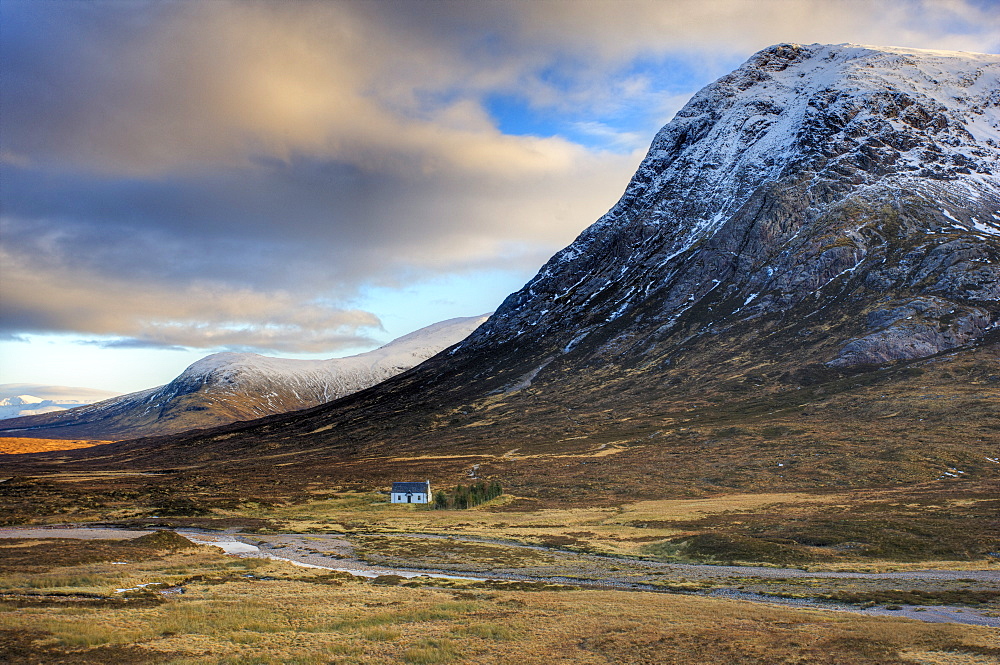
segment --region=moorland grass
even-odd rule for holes
[[[415,665],[431,665],[451,662],[460,656],[457,646],[452,640],[441,638],[425,638],[420,640],[404,652],[402,656],[403,661]]]
[[[43,439],[20,437],[0,437],[0,454],[21,454],[52,451],[69,450],[90,447],[111,442],[110,441],[92,440]]]
[[[787,609],[711,598],[576,589],[572,594],[548,590],[522,591],[515,587],[480,589],[477,583],[449,580],[449,588],[376,585],[362,578],[347,578],[332,586],[323,581],[327,573],[266,560],[229,559],[220,554],[200,550],[189,553],[169,553],[123,572],[118,567],[90,565],[96,588],[143,579],[172,580],[179,565],[196,573],[185,584],[186,594],[166,596],[158,606],[82,607],[70,602],[44,607],[7,607],[0,617],[0,659],[12,663],[10,653],[36,653],[48,660],[98,658],[101,653],[123,654],[119,662],[224,663],[456,663],[496,663],[500,665],[537,665],[553,663],[747,663],[880,665],[905,662],[930,662],[941,653],[994,658],[1000,654],[1000,640],[994,631],[971,626],[924,624],[905,620]],[[70,579],[78,573],[72,567],[49,572]],[[256,578],[242,577],[237,571],[255,570]]]

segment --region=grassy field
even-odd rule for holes
[[[46,439],[15,437],[0,437],[0,454],[21,454],[78,449],[108,443],[108,441],[90,440],[80,440]]]
[[[946,561],[969,565],[996,560],[1000,507],[1000,351],[993,346],[850,376],[805,376],[801,385],[779,389],[763,370],[753,375],[763,386],[703,396],[697,389],[675,396],[667,385],[647,399],[637,393],[628,399],[597,381],[594,394],[569,395],[580,403],[557,408],[531,389],[464,405],[461,410],[437,415],[403,409],[401,414],[421,421],[412,440],[406,428],[369,432],[378,442],[327,427],[260,425],[275,428],[273,442],[255,430],[214,434],[212,441],[179,437],[34,456],[0,455],[0,525],[101,521],[296,531],[456,533],[614,554],[710,562],[744,561],[803,566],[829,566]],[[375,490],[387,490],[391,481],[428,479],[439,490],[470,483],[473,477],[505,486],[505,499],[470,511],[414,513],[380,504]],[[607,410],[585,409],[594,399],[609,400]],[[511,429],[480,422],[505,420],[521,424]],[[376,427],[376,420],[360,419],[358,427]]]
[[[599,591],[541,585],[515,588],[449,581],[446,585],[422,577],[407,583],[394,578],[370,580],[259,559],[233,559],[206,547],[178,549],[172,540],[157,541],[144,542],[8,541],[0,552],[0,656],[4,662],[63,663],[616,663],[830,664],[835,665],[908,663],[966,665],[1000,662],[1000,640],[995,630],[967,626],[936,624],[664,594]]]

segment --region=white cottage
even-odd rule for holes
[[[394,482],[392,486],[391,495],[391,503],[431,503],[431,492],[429,480],[423,482]]]

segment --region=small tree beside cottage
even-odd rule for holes
[[[459,509],[467,509],[486,502],[498,497],[502,494],[502,487],[500,483],[495,481],[488,484],[481,481],[467,487],[460,484],[453,489],[450,496],[443,491],[439,490],[434,499],[434,505],[436,509],[454,508]]]

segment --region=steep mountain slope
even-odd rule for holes
[[[167,385],[114,398],[91,405],[44,416],[11,419],[3,423],[0,432],[9,436],[117,438],[169,433],[208,427],[311,407],[371,386],[420,363],[464,338],[488,317],[482,316],[451,319],[431,325],[399,338],[375,350],[349,357],[324,360],[301,360],[267,357],[256,354],[227,352],[213,354],[194,363]]]
[[[544,494],[565,480],[567,461],[533,458],[592,448],[617,454],[573,471],[572,486],[657,495],[711,488],[807,487],[933,481],[953,466],[972,477],[996,472],[995,442],[1000,420],[1000,56],[890,48],[785,44],[762,50],[733,72],[699,92],[657,136],[622,199],[456,348],[370,389],[310,410],[197,434],[96,448],[64,458],[83,465],[252,464],[256,478],[280,460],[282,477],[332,477],[384,481],[390,469],[438,456],[483,455],[482,470],[519,476],[522,491]],[[436,462],[413,477],[438,478],[445,462]],[[780,470],[801,455],[809,458],[797,475]],[[859,437],[858,422],[877,435]]]
[[[619,204],[546,265],[526,287],[512,296],[466,345],[474,348],[514,339],[541,340],[555,352],[564,340],[571,350],[591,333],[604,334],[598,355],[616,358],[626,355],[658,356],[662,341],[674,345],[682,316],[700,306],[705,322],[694,334],[717,334],[722,327],[805,305],[809,318],[841,309],[824,306],[842,295],[871,309],[867,319],[851,306],[858,339],[822,360],[842,366],[924,356],[980,338],[996,317],[1000,288],[997,243],[1000,238],[1000,57],[888,49],[784,45],[763,50],[736,71],[698,93],[658,135]],[[899,324],[916,314],[920,323]]]

